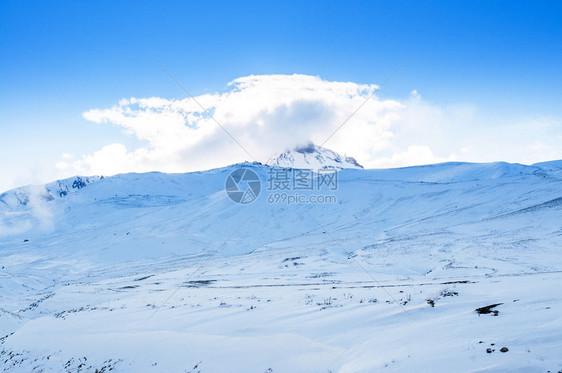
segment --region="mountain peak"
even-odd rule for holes
[[[330,168],[341,169],[351,168],[358,169],[364,169],[354,158],[341,155],[331,150],[316,145],[312,143],[310,143],[293,148],[275,156],[266,163],[271,166],[287,168],[316,169],[326,169]]]

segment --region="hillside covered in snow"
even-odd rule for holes
[[[259,164],[245,164],[186,174],[125,174],[109,177],[73,178],[38,187],[20,188],[0,194],[0,367],[1,371],[234,372],[394,372],[417,371],[494,372],[558,372],[562,366],[562,161],[532,165],[451,163],[386,170],[363,170],[355,161],[315,147],[283,154],[270,163],[275,166],[318,169],[339,163],[338,184],[329,203],[286,203],[270,199],[266,181],[273,167]],[[262,181],[262,191],[254,202],[244,205],[234,203],[225,192],[225,181],[231,172],[241,167],[254,171]],[[299,191],[306,196],[318,191]]]

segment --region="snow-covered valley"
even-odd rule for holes
[[[424,371],[559,372],[562,368],[562,161],[528,166],[504,163],[477,164],[453,163],[385,170],[344,169],[338,172],[337,203],[288,205],[268,202],[266,186],[257,200],[247,205],[235,204],[223,189],[229,173],[239,167],[253,169],[265,182],[270,166],[258,164],[235,165],[215,170],[182,174],[126,174],[103,178],[75,178],[44,187],[22,188],[0,195],[0,368],[5,371],[230,372],[333,372]]]

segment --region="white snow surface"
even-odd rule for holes
[[[19,188],[0,195],[0,370],[11,372],[258,372],[559,372],[562,367],[562,161],[527,166],[504,163],[477,164],[453,163],[385,170],[344,169],[338,172],[337,204],[268,204],[266,182],[258,199],[247,206],[233,203],[223,190],[228,173],[239,167],[252,168],[265,182],[269,166],[249,163],[209,171],[184,174],[126,174],[103,178],[74,178],[40,187]],[[496,313],[478,314],[475,309],[496,304]]]

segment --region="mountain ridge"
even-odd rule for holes
[[[49,186],[51,197],[24,204],[12,194],[15,208],[0,202],[0,336],[0,367],[18,371],[72,371],[101,369],[111,359],[117,371],[175,371],[179,367],[201,367],[201,371],[347,372],[402,371],[431,371],[447,363],[450,371],[485,371],[494,360],[494,370],[511,371],[523,367],[530,371],[546,371],[559,364],[559,355],[562,300],[555,295],[562,277],[561,172],[551,164],[541,167],[498,162],[484,164],[450,163],[395,169],[340,169],[337,188],[320,192],[335,197],[326,204],[309,199],[291,204],[269,198],[275,194],[264,182],[272,166],[248,162],[206,171],[172,174],[154,172],[121,174],[86,183],[74,178]],[[227,177],[239,168],[249,168],[262,179],[262,195],[247,206],[233,202],[224,190]],[[479,314],[474,310],[499,303],[497,316]],[[259,351],[260,360],[246,359]],[[510,349],[505,355],[498,350],[503,346]],[[142,347],[131,341],[144,340]],[[310,190],[305,196],[320,194]]]
[[[389,175],[394,175],[397,180],[402,180],[432,182],[443,182],[457,180],[475,180],[483,178],[537,174],[547,172],[551,175],[562,175],[562,160],[554,160],[528,165],[501,161],[484,163],[470,162],[447,162],[431,164],[391,168],[372,169],[358,168],[339,168],[340,171],[347,170],[365,171],[369,174],[376,176],[382,179],[393,179]],[[43,201],[49,201],[60,198],[105,179],[111,179],[117,177],[137,177],[141,175],[175,175],[198,174],[221,172],[239,167],[292,167],[275,164],[255,162],[243,162],[222,167],[205,170],[182,173],[167,173],[155,171],[140,173],[134,172],[117,174],[110,176],[95,175],[91,176],[83,176],[79,175],[57,180],[44,184],[25,185],[7,190],[0,194],[0,206],[25,206],[30,200],[31,195]],[[481,171],[463,178],[462,174],[468,175],[474,171]],[[329,165],[317,169],[334,168]]]

